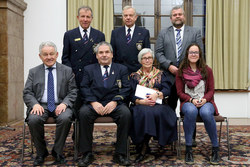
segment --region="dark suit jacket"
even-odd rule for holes
[[[125,30],[125,26],[123,26],[112,31],[111,38],[111,44],[113,48],[113,50],[114,62],[122,64],[128,67],[129,74],[133,72],[136,72],[141,66],[141,65],[138,61],[138,54],[141,49],[146,48],[150,48],[150,43],[149,39],[150,37],[149,32],[147,29],[135,26],[135,27],[131,42],[128,45],[127,43]]]
[[[44,92],[45,86],[45,71],[44,64],[42,64],[29,70],[29,74],[23,91],[23,99],[28,109],[27,108],[28,113],[29,113],[35,104],[40,104]],[[57,80],[57,90],[58,102],[67,104],[70,107],[72,107],[75,100],[76,100],[77,94],[77,90],[75,82],[75,78],[71,68],[68,67],[59,63],[56,64]]]
[[[173,26],[171,26],[167,28],[162,30],[161,31],[158,36],[156,43],[155,50],[155,55],[157,59],[160,64],[161,69],[162,69],[167,72],[170,77],[171,81],[174,82],[175,80],[175,76],[170,73],[168,69],[170,65],[171,64],[177,66],[176,44],[175,39],[174,30]],[[188,26],[185,25],[184,30],[182,45],[182,49],[181,54],[180,61],[182,61],[185,55],[186,50],[188,46],[192,43],[198,44],[203,50],[203,46],[200,29],[199,31],[198,29]]]
[[[76,76],[76,83],[79,87],[81,82],[83,74],[83,70],[84,66],[95,63],[97,63],[96,55],[95,54],[93,49],[99,42],[104,41],[105,41],[105,37],[103,33],[91,27],[88,44],[84,44],[79,28],[79,27],[75,28],[75,29],[68,31],[64,34],[64,38],[63,42],[64,46],[63,47],[62,64],[64,64],[72,68]]]
[[[103,79],[100,66],[97,62],[96,64],[89,65],[84,68],[84,74],[83,79],[81,85],[81,89],[82,97],[83,95],[85,101],[89,102],[93,102],[95,101],[100,102],[104,106],[111,101],[117,101],[119,105],[120,104],[124,102],[125,102],[130,93],[130,84],[128,78],[128,74],[127,67],[123,65],[114,63],[112,63],[109,76],[108,79],[108,86],[109,87],[105,88],[103,83]]]

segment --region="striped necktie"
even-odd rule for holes
[[[130,33],[131,29],[130,28],[126,31],[128,31],[127,36],[126,34],[127,44],[131,41],[131,34]]]
[[[180,35],[181,29],[176,29],[177,32],[176,37],[177,51],[177,65],[179,65],[180,61],[179,63],[180,59],[182,46],[181,33]]]
[[[87,30],[86,29],[82,30],[84,31],[83,40],[83,41],[85,45],[88,41]]]
[[[108,70],[109,66],[107,65],[105,65],[104,68],[105,68],[105,72],[103,76],[104,87],[107,88],[107,84],[108,74]]]

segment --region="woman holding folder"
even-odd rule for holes
[[[154,67],[153,68],[154,54],[150,48],[144,48],[139,52],[138,56],[138,60],[143,66],[136,72],[132,73],[130,81],[133,92],[131,96],[131,101],[132,103],[131,108],[133,119],[132,118],[131,138],[134,144],[136,144],[136,150],[139,154],[136,158],[135,162],[139,162],[144,160],[146,153],[150,152],[149,143],[151,137],[158,141],[160,146],[164,146],[173,142],[177,140],[177,120],[176,113],[166,104],[165,100],[170,94],[171,83],[168,79],[165,73],[158,69]],[[155,90],[150,93],[146,93],[144,98],[137,96],[135,96],[137,85],[144,86],[146,92],[148,88]],[[162,102],[162,104],[155,102],[159,100],[159,98]]]

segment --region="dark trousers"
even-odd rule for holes
[[[174,83],[171,88],[171,92],[170,95],[168,99],[168,104],[175,112],[177,105],[178,97],[176,88],[176,84]]]
[[[80,152],[84,153],[88,152],[92,152],[93,135],[94,121],[100,116],[93,108],[90,104],[86,105],[83,105],[80,110],[79,116],[80,122],[80,137],[79,142],[80,140],[79,146]],[[105,116],[109,116],[113,118],[114,121],[117,125],[117,139],[115,147],[115,152],[121,154],[126,155],[127,149],[127,142],[128,134],[130,127],[131,115],[130,111],[126,105],[122,104],[121,105],[117,105],[117,106],[109,115],[105,115]]]
[[[37,154],[38,156],[42,156],[47,152],[46,143],[44,137],[44,124],[48,118],[48,117],[53,116],[56,120],[56,129],[55,140],[53,150],[58,154],[62,154],[66,139],[70,129],[72,116],[73,112],[70,108],[67,108],[66,111],[61,113],[60,115],[56,116],[54,112],[49,112],[46,105],[41,105],[44,107],[45,111],[42,115],[29,114],[27,119],[28,121],[29,128],[36,148]]]

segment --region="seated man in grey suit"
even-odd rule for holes
[[[127,146],[127,140],[131,117],[130,111],[125,104],[125,100],[128,96],[130,92],[130,84],[128,78],[128,71],[126,66],[120,64],[112,63],[113,53],[112,47],[109,43],[105,42],[101,42],[96,46],[95,50],[98,63],[86,66],[84,69],[83,79],[81,83],[81,92],[87,104],[82,106],[80,110],[79,116],[80,122],[80,140],[79,146],[80,150],[83,154],[82,158],[77,165],[82,166],[87,166],[94,161],[94,157],[92,153],[93,128],[94,122],[97,117],[104,116],[108,116],[112,117],[114,121],[117,125],[117,139],[115,147],[115,153],[113,157],[114,162],[124,166],[130,165],[130,161],[126,158]]]
[[[23,92],[23,99],[27,107],[27,120],[32,137],[36,148],[37,154],[36,158],[34,162],[34,166],[42,165],[46,156],[48,156],[48,152],[44,138],[44,124],[48,117],[53,116],[56,120],[56,134],[54,146],[52,150],[52,156],[55,157],[55,164],[60,164],[65,163],[65,159],[62,154],[65,141],[71,126],[71,119],[73,113],[71,109],[74,102],[77,96],[77,90],[75,82],[75,78],[71,68],[56,62],[58,55],[57,48],[55,44],[51,42],[42,42],[39,48],[39,56],[43,63],[29,70],[29,74]]]

